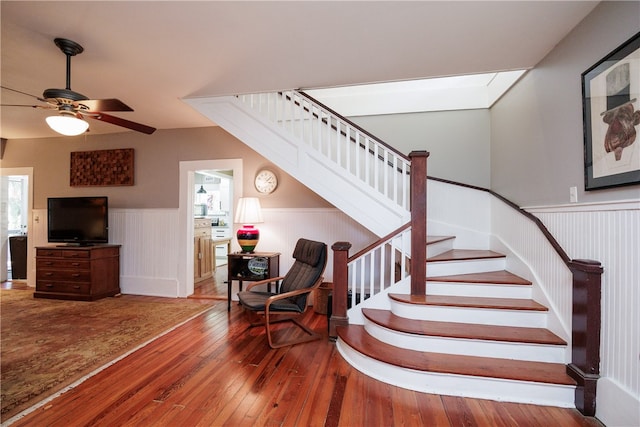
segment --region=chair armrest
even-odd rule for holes
[[[304,294],[309,293],[317,289],[324,280],[324,278],[320,277],[313,286],[308,288],[300,289],[271,296],[265,302],[265,311],[269,311],[269,306],[274,302],[279,300],[293,297]]]
[[[283,276],[277,276],[279,277],[275,277],[258,281],[252,282],[246,286],[245,290],[247,291],[256,286],[262,285],[270,283],[277,282],[283,279],[285,277]]]

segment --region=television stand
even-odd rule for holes
[[[34,294],[34,298],[64,299],[69,300],[92,301],[106,297],[114,296],[120,293],[119,280],[119,257],[120,245],[97,245],[95,246],[50,246],[36,247],[36,290]]]

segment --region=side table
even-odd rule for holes
[[[239,290],[242,291],[243,285],[243,281],[258,281],[279,276],[279,259],[280,253],[274,252],[256,252],[250,253],[237,252],[228,254],[228,311],[230,311],[231,303],[232,284],[235,279],[239,282]],[[269,283],[269,292],[271,287]]]

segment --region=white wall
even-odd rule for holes
[[[487,109],[472,110],[414,113],[358,117],[353,117],[349,119],[406,155],[415,150],[425,150],[430,152],[428,163],[428,175],[463,183],[489,188],[491,168],[490,159],[490,115]]]
[[[633,199],[640,196],[640,186],[584,192],[584,154],[581,81],[581,74],[640,30],[640,2],[603,2],[580,24],[545,58],[491,108],[491,189],[521,206],[551,205],[569,203],[569,187],[577,186],[579,202],[589,202]]]

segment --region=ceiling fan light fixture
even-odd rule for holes
[[[51,129],[60,134],[67,136],[74,136],[82,134],[88,129],[89,125],[86,121],[69,114],[62,114],[58,115],[50,116],[45,119]]]

